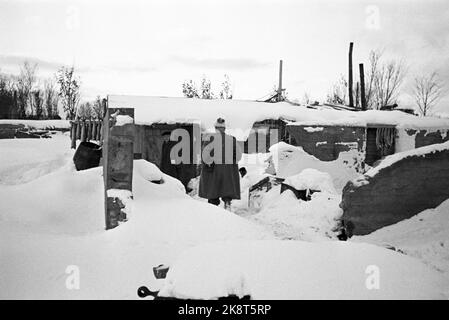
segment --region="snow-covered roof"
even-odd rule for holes
[[[344,126],[389,125],[410,128],[449,128],[449,119],[426,117],[419,117],[398,111],[384,111],[372,110],[361,112],[331,109],[319,106],[313,109],[302,106],[293,105],[287,102],[271,103],[244,100],[202,99],[196,99],[176,97],[161,97],[114,95],[108,95],[108,104],[109,108],[129,107],[135,109],[135,124],[142,124],[186,122],[188,123],[199,122],[204,130],[211,129],[217,118],[221,117],[226,120],[227,126],[236,137],[247,137],[254,122],[269,119],[282,119],[290,120],[293,125],[340,125]]]

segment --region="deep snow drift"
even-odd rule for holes
[[[381,246],[392,247],[398,251],[417,258],[435,269],[443,272],[449,277],[449,200],[447,200],[434,209],[428,209],[413,217],[390,226],[385,227],[365,236],[358,236],[351,238],[351,241],[372,243]]]
[[[63,134],[49,139],[17,139],[0,141],[1,153],[9,156],[0,158],[0,170],[5,178],[0,186],[0,298],[69,299],[137,299],[136,289],[144,284],[155,289],[164,285],[153,277],[152,268],[162,263],[171,265],[173,269],[164,289],[171,294],[214,297],[228,293],[249,293],[255,298],[376,298],[407,297],[438,298],[443,291],[449,289],[445,275],[421,264],[418,260],[384,248],[355,243],[315,242],[319,240],[335,238],[331,231],[338,215],[339,192],[328,191],[312,194],[312,201],[298,201],[291,192],[280,193],[267,194],[267,202],[259,212],[248,214],[245,218],[185,195],[180,182],[163,174],[152,164],[142,160],[135,161],[133,188],[134,198],[127,222],[112,230],[104,231],[103,191],[102,168],[96,168],[79,172],[74,170],[69,138]],[[365,287],[367,263],[380,266],[381,290],[374,292]],[[248,166],[247,185],[263,176],[266,162]],[[80,289],[67,289],[66,282],[74,265],[80,271]],[[302,239],[316,241],[312,243],[301,241],[274,241],[279,238]],[[434,256],[414,255],[423,260],[438,261]],[[184,281],[203,279],[184,288]],[[432,234],[423,234],[422,244],[431,238]],[[441,236],[448,227],[441,223]],[[164,184],[152,183],[162,178]],[[393,283],[404,287],[393,288]],[[25,177],[18,173],[29,172]]]
[[[164,263],[169,263],[184,249],[200,243],[225,240],[273,238],[269,232],[227,211],[193,199],[186,195],[180,182],[163,174],[152,164],[141,160],[135,162],[134,181],[134,204],[127,222],[112,230],[104,231],[103,189],[102,168],[96,168],[78,172],[74,170],[70,152],[66,154],[64,165],[52,172],[25,183],[10,185],[0,185],[0,232],[2,239],[0,243],[0,298],[7,299],[13,298],[62,299],[100,298],[104,299],[121,298],[137,299],[136,290],[141,285],[152,285],[152,267]],[[67,290],[65,283],[67,277],[66,268],[72,265],[78,266],[80,271],[80,290]],[[55,139],[33,139],[33,143],[48,143],[48,153],[59,143]],[[39,153],[31,154],[25,150],[17,157],[31,158],[36,162],[47,158],[39,159]],[[163,177],[164,184],[151,183],[155,173]],[[24,143],[25,139],[8,140],[8,145]],[[64,150],[69,150],[70,142],[67,136]],[[4,144],[1,152],[8,152],[8,147]]]
[[[276,241],[241,241],[201,245],[185,251],[175,262],[168,274],[160,295],[182,298],[213,299],[230,295],[241,297],[249,295],[254,299],[444,299],[443,291],[449,280],[444,280],[438,272],[431,270],[419,261],[396,252],[371,245],[332,241],[328,242]]]

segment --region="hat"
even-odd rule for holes
[[[222,118],[218,118],[215,123],[215,125],[214,123],[215,128],[226,128],[225,120]]]

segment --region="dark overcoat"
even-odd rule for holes
[[[238,169],[238,162],[241,158],[242,154],[241,149],[237,143],[236,138],[223,133],[216,133],[208,135],[212,138],[203,144],[202,161],[203,159],[199,187],[199,196],[208,199],[226,198],[235,199],[240,199],[240,177]],[[218,159],[213,160],[204,150],[213,140],[218,138],[220,136],[222,137],[217,140],[221,141],[222,154],[221,161]],[[210,154],[214,157],[214,151]]]

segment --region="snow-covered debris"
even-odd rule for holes
[[[286,178],[283,183],[288,185],[298,190],[315,190],[327,192],[336,194],[335,188],[334,188],[331,175],[327,173],[311,168],[307,168],[300,172],[300,173]]]
[[[408,255],[419,259],[430,266],[445,273],[449,278],[449,200],[448,199],[436,208],[426,210],[411,218],[383,228],[376,231],[368,235],[352,237],[350,241],[371,243],[381,246],[392,247],[396,250]]]
[[[133,167],[133,171],[137,173],[139,176],[148,181],[152,181],[154,182],[163,180],[163,174],[156,165],[153,164],[145,160],[141,159],[142,160],[134,160]]]
[[[132,192],[130,190],[118,189],[109,189],[106,191],[108,199],[109,198],[116,198],[120,200],[121,204],[121,205],[125,206],[121,209],[127,216],[127,220],[132,212],[133,200]]]
[[[284,142],[280,142],[270,147],[270,151],[277,176],[284,178],[295,175],[308,168],[313,168],[322,172],[328,173],[332,178],[333,184],[337,190],[341,190],[345,186],[347,182],[359,176],[361,168],[361,163],[364,158],[363,154],[357,150],[353,149],[344,152],[340,152],[339,158],[333,161],[321,161],[312,155],[304,151],[302,147],[298,147],[290,145]]]
[[[327,239],[337,239],[339,220],[342,214],[339,204],[341,201],[341,196],[334,193],[322,192],[312,193],[310,201],[304,201],[297,199],[293,192],[289,190],[280,193],[280,186],[275,186],[266,193],[261,195],[260,203],[258,208],[259,212],[249,217],[253,221],[257,222],[273,230],[277,237],[284,239],[292,239],[312,241]]]
[[[248,295],[253,299],[446,299],[444,292],[449,280],[419,261],[396,252],[372,245],[333,241],[312,243],[299,241],[240,241],[205,244],[186,250],[171,267],[159,295],[179,298],[212,299],[234,295],[241,297]],[[376,272],[380,272],[379,282],[371,279]]]

